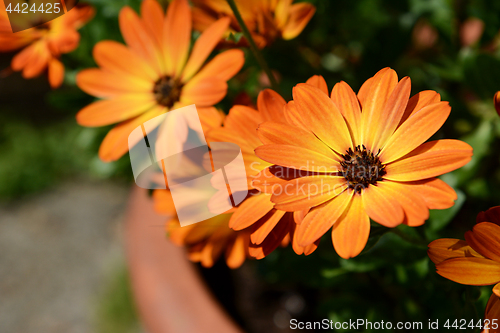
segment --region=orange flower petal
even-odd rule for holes
[[[187,245],[186,240],[187,235],[194,229],[195,229],[196,225],[194,224],[183,227],[181,227],[179,222],[177,218],[174,218],[167,222],[166,227],[166,231],[170,241],[179,246]]]
[[[137,116],[153,108],[157,104],[152,95],[142,94],[144,95],[123,95],[111,100],[105,100],[97,101],[80,110],[76,116],[77,121],[80,125],[92,127],[100,126],[104,126],[124,121]]]
[[[408,186],[403,183],[399,183],[390,181],[384,181],[384,190],[390,192],[392,198],[397,198],[398,203],[401,205],[405,214],[405,224],[413,227],[422,225],[429,216],[429,211],[422,197],[412,191],[412,187]]]
[[[251,177],[252,181],[252,187],[262,192],[272,194],[274,188],[280,188],[286,184],[287,180],[276,177],[270,170],[269,166],[263,170],[256,175]]]
[[[461,284],[479,286],[496,284],[496,283],[500,282],[500,263],[487,259],[471,257],[465,257],[463,258],[455,258],[444,261],[437,265],[436,266],[438,274],[448,279]]]
[[[389,68],[384,68],[377,73],[373,78],[368,89],[367,88],[365,100],[362,103],[361,126],[361,141],[369,150],[373,150],[378,130],[387,125],[382,123],[381,119],[384,108],[391,94],[398,82],[398,78],[396,72]]]
[[[248,162],[257,160],[268,165],[270,164],[263,161],[256,157],[254,153],[254,147],[247,142],[244,137],[240,136],[235,136],[234,132],[230,131],[223,127],[218,128],[213,128],[208,132],[207,137],[208,142],[224,142],[231,142],[238,145],[241,149],[244,156],[245,166]],[[253,154],[254,158],[250,158]],[[258,142],[257,146],[260,144]],[[250,167],[250,164],[247,165]],[[249,161],[246,160],[249,159]]]
[[[191,39],[192,23],[191,11],[187,0],[174,0],[169,4],[163,29],[163,36],[164,40],[163,45],[163,50],[167,60],[166,65],[167,74],[177,77],[180,77],[188,57]]]
[[[287,40],[292,39],[299,35],[305,27],[315,13],[316,9],[312,4],[308,3],[299,3],[293,4],[290,8],[290,12],[287,24],[285,26],[282,31],[282,35],[283,39]]]
[[[11,63],[11,66],[14,71],[18,71],[22,70],[33,57],[36,56],[36,44],[31,44],[14,56]]]
[[[373,220],[382,225],[390,228],[395,227],[402,223],[404,218],[404,212],[399,200],[399,196],[395,189],[396,186],[384,181],[380,181],[376,186],[370,185],[366,188],[362,190],[362,197],[365,210],[369,217]]]
[[[500,318],[500,297],[494,294],[492,294],[487,304],[485,314],[485,319],[489,319],[489,327],[485,329],[482,333],[498,333],[499,331],[498,329],[494,329],[491,327],[495,327],[493,320],[493,319],[497,319]]]
[[[313,253],[317,248],[320,242],[321,237],[320,239],[319,237],[316,241],[309,245],[304,247],[304,246],[299,245],[295,230],[296,230],[297,226],[293,222],[290,227],[291,228],[292,240],[292,247],[294,251],[297,255],[301,255],[303,254],[307,256]]]
[[[159,106],[145,113],[140,116],[121,123],[112,128],[108,133],[101,144],[99,151],[99,157],[106,162],[114,161],[126,154],[129,149],[128,137],[133,130],[145,122],[166,112],[165,108]]]
[[[352,193],[343,192],[342,194],[337,196],[331,200],[318,206],[311,210],[309,212],[297,227],[296,232],[297,241],[300,246],[307,246],[313,243],[324,235],[333,225],[338,223],[340,218],[346,209],[352,198]]]
[[[277,247],[281,245],[288,235],[289,228],[288,230],[289,223],[286,222],[286,216],[272,229],[268,236],[264,239],[262,243],[258,244],[249,243],[249,254],[256,259],[262,259],[274,251]]]
[[[119,22],[120,28],[123,38],[128,46],[137,54],[147,60],[150,65],[154,67],[156,72],[161,73],[165,73],[165,67],[164,60],[160,52],[159,47],[152,36],[148,32],[142,21],[130,7],[126,6],[120,11],[119,18]]]
[[[196,82],[205,78],[213,77],[222,80],[227,81],[239,72],[243,65],[245,60],[244,57],[244,53],[240,50],[236,49],[232,49],[221,53],[216,56],[206,65],[193,77],[191,78],[190,82]]]
[[[352,199],[350,204],[335,224],[334,224],[332,232],[332,239],[335,250],[340,257],[347,259],[357,256],[363,250],[367,243],[370,231],[370,221],[368,216],[365,211],[363,201],[360,195],[355,194]]]
[[[247,254],[248,243],[247,238],[242,232],[236,238],[233,243],[229,244],[226,250],[226,262],[229,268],[235,269],[241,266],[244,262],[246,258]]]
[[[64,80],[64,74],[65,70],[64,66],[58,59],[52,58],[49,63],[48,70],[48,75],[50,86],[53,88],[57,88],[61,86]]]
[[[303,220],[310,210],[311,209],[307,209],[305,210],[297,211],[293,212],[293,219],[296,224],[299,225],[301,224]]]
[[[76,80],[78,87],[87,93],[96,97],[105,98],[114,97],[123,94],[138,94],[142,93],[151,94],[153,89],[153,82],[148,81],[133,77],[129,75],[123,75],[115,73],[106,72],[96,68],[86,69],[78,73]]]
[[[286,102],[279,94],[274,91],[270,89],[264,89],[259,93],[257,103],[258,109],[264,121],[268,121],[273,120],[278,122],[283,120],[284,108]]]
[[[259,221],[253,225],[252,229],[251,238],[251,242],[258,245],[262,243],[271,232],[281,219],[286,212],[274,209],[274,210],[270,211],[267,215]]]
[[[274,144],[268,144],[257,148],[256,147],[255,153],[258,157],[270,163],[299,170],[306,170],[314,172],[325,172],[329,173],[339,171],[339,162],[335,160],[330,156],[326,156],[313,150],[306,148],[288,145]]]
[[[347,187],[346,181],[344,177],[336,176],[309,176],[299,178],[289,181],[280,188],[272,190],[274,193],[270,200],[275,203],[275,208],[286,211],[302,211],[321,204],[342,193]]]
[[[411,187],[411,191],[418,195],[422,197],[426,204],[429,209],[445,209],[449,208],[454,205],[454,202],[457,198],[457,196],[453,188],[452,188],[442,180],[435,178],[411,182],[404,182],[404,184]]]
[[[275,4],[270,5],[274,7],[274,19],[276,26],[278,29],[282,29],[286,24],[287,23],[290,11],[291,3],[292,5],[293,0],[282,0],[280,1],[276,1]]]
[[[476,221],[476,223],[485,222],[489,222],[494,223],[498,225],[500,225],[500,206],[496,206],[491,208],[484,212],[480,212],[477,216]]]
[[[370,92],[371,85],[374,79],[374,77],[371,77],[363,83],[358,92],[357,97],[361,106],[363,107],[365,104],[367,100],[368,93]]]
[[[500,297],[500,283],[498,283],[498,284],[494,286],[493,291],[493,292],[496,296]]]
[[[299,110],[299,115],[305,125],[312,132],[321,140],[334,150],[339,153],[343,154],[348,148],[352,146],[352,142],[348,127],[340,111],[330,98],[319,89],[307,84],[299,84],[293,88],[293,95],[294,101]]]
[[[272,252],[279,246],[287,246],[289,242],[290,236],[290,232],[292,231],[293,223],[291,214],[287,213],[280,219],[278,224],[272,229],[268,235],[262,242],[259,246],[261,249],[261,255],[255,257],[258,259],[261,259]],[[254,229],[258,227],[255,224],[253,228]],[[251,246],[255,246],[255,244],[251,244]]]
[[[379,157],[383,163],[389,163],[402,157],[416,148],[428,139],[444,124],[450,113],[451,109],[448,102],[440,102],[425,107],[415,113],[396,130],[393,135],[389,138]]]
[[[263,121],[260,113],[249,107],[237,105],[232,107],[224,123],[224,125],[231,133],[235,138],[240,137],[244,139],[249,147],[251,147],[251,151],[245,151],[253,154],[253,150],[257,147],[261,145],[261,143],[257,135],[257,126]]]
[[[300,116],[300,112],[295,102],[292,100],[287,103],[284,108],[284,114],[286,122],[293,126],[309,131],[303,120]]]
[[[406,109],[400,121],[399,126],[406,121],[409,117],[423,108],[429,105],[441,102],[441,96],[437,92],[430,90],[426,90],[428,91],[423,91],[418,93],[409,99]]]
[[[237,208],[235,212],[231,217],[229,223],[229,227],[235,230],[240,230],[244,229],[253,224],[263,217],[269,212],[273,209],[274,204],[270,200],[271,195],[263,193],[262,194],[256,195],[251,196],[244,200],[242,204]]]
[[[39,75],[46,69],[51,58],[50,52],[45,44],[40,42],[40,43],[34,43],[35,49],[28,61],[24,67],[22,74],[24,78],[31,78],[35,77]]]
[[[328,87],[326,82],[322,75],[314,75],[305,82],[308,84],[314,86],[321,90],[326,94],[328,95]]]
[[[383,109],[379,119],[381,126],[377,127],[374,135],[374,140],[372,148],[372,151],[377,151],[384,146],[388,139],[394,132],[398,126],[408,103],[411,90],[411,81],[409,77],[403,77],[395,87],[388,99],[386,104]]]
[[[227,214],[223,214],[209,219],[196,224],[194,226],[189,233],[185,236],[184,243],[188,245],[193,245],[199,243],[208,238],[215,233],[217,229],[221,228],[221,222],[224,223],[222,226],[227,226],[227,220],[225,222],[224,219],[227,219]],[[227,228],[227,231],[230,232],[230,228]],[[179,227],[182,229],[185,227]],[[188,227],[192,225],[186,226]]]
[[[345,119],[351,135],[353,141],[353,145],[356,146],[360,144],[361,109],[356,95],[349,85],[343,81],[341,81],[334,86],[331,93],[331,99],[337,106],[341,112]]]
[[[208,268],[212,267],[217,260],[221,255],[225,248],[226,248],[227,240],[223,239],[219,239],[215,240],[209,240],[204,247],[201,252],[200,262],[204,268]],[[215,231],[219,233],[219,230]]]
[[[135,76],[151,83],[151,86],[160,76],[144,59],[132,52],[124,45],[114,41],[102,41],[95,45],[93,51],[93,55],[96,62],[101,68],[119,74]]]
[[[199,31],[203,31],[216,21],[215,17],[210,15],[205,11],[202,9],[197,7],[193,7],[192,9],[193,25],[194,30]]]
[[[493,223],[487,222],[482,222],[475,225],[472,231],[468,231],[465,235],[465,238],[467,242],[472,248],[485,257],[496,261],[500,263],[500,226]]]
[[[428,255],[433,262],[437,264],[449,259],[465,257],[483,257],[479,254],[468,245],[466,241],[455,239],[444,239],[438,239],[432,242],[427,246],[429,246]]]
[[[260,141],[265,144],[276,144],[293,146],[306,148],[321,154],[336,161],[340,158],[313,134],[305,130],[281,123],[275,122],[266,122],[258,126],[257,133]],[[334,164],[340,168],[340,164]],[[333,171],[328,168],[329,173]]]
[[[225,96],[227,92],[227,84],[225,81],[215,78],[208,78],[195,82],[188,82],[182,90],[181,95],[180,101],[185,105],[192,104],[196,104],[196,106],[204,107],[205,106],[211,106],[221,101]]]
[[[155,0],[144,0],[141,4],[141,11],[142,21],[144,25],[148,31],[150,35],[154,36],[157,45],[161,45],[163,37],[162,36],[162,32],[164,17],[163,10],[160,4]]]
[[[412,181],[435,177],[462,167],[470,161],[472,156],[472,149],[468,144],[458,140],[449,140],[447,139],[428,142],[423,144],[400,160],[391,163],[386,166],[386,174],[384,178],[397,181]]]
[[[167,215],[171,216],[176,214],[176,210],[174,204],[172,196],[169,190],[155,190],[153,193],[154,208],[156,212],[161,213],[159,214]]]
[[[231,20],[227,17],[225,17],[220,19],[206,29],[196,41],[191,52],[191,54],[182,74],[182,81],[187,82],[201,67],[220,40],[222,36],[229,26]]]

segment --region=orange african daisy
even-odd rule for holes
[[[102,126],[118,123],[107,135],[101,145],[99,155],[103,161],[112,161],[118,159],[128,151],[128,135],[144,122],[171,110],[195,103],[203,125],[218,117],[218,113],[212,106],[223,99],[227,91],[227,81],[240,70],[244,62],[244,53],[240,50],[228,50],[216,56],[204,66],[203,65],[229,25],[229,18],[222,18],[215,22],[195,41],[190,55],[191,32],[191,11],[187,0],[175,0],[171,2],[165,15],[160,5],[154,0],[144,0],[141,6],[141,18],[129,7],[124,7],[119,14],[120,29],[127,45],[112,41],[102,41],[94,47],[94,57],[100,68],[86,69],[77,75],[77,85],[87,93],[103,99],[92,104],[81,110],[77,115],[77,121],[84,126]]]
[[[493,285],[493,294],[490,299],[487,306],[485,316],[486,319],[500,319],[500,207],[499,205],[477,215],[477,222],[472,231],[468,231],[465,235],[465,241],[456,239],[438,239],[429,244],[428,254],[430,258],[436,265],[437,273],[442,276],[450,280],[461,284],[478,286]],[[492,326],[484,331],[489,333],[500,332],[500,323],[495,327]]]
[[[281,245],[286,246],[291,240],[294,251],[298,254],[309,255],[316,249],[319,241],[305,246],[300,246],[295,235],[296,226],[306,213],[302,211],[291,212],[275,209],[269,191],[273,185],[284,182],[275,177],[276,183],[260,182],[261,179],[266,180],[267,171],[271,164],[261,159],[255,155],[255,150],[261,143],[257,131],[258,125],[266,121],[285,121],[283,112],[286,102],[279,94],[268,88],[259,93],[257,104],[257,110],[248,106],[236,105],[230,111],[224,122],[223,127],[211,129],[207,134],[209,141],[229,141],[235,143],[240,147],[245,164],[249,194],[245,200],[236,208],[228,223],[233,230],[250,230],[251,245],[249,254],[258,259],[262,259]],[[325,83],[323,77],[315,76],[309,79],[306,83],[315,86]]]
[[[366,245],[370,230],[370,218],[381,225],[392,228],[402,223],[412,226],[421,226],[428,217],[428,209],[444,209],[452,206],[456,197],[454,190],[442,181],[435,177],[463,166],[471,160],[472,148],[466,143],[456,140],[438,140],[425,143],[443,124],[450,113],[451,108],[447,102],[441,102],[439,94],[433,91],[424,91],[410,98],[410,80],[407,76],[399,81],[396,72],[386,67],[364,83],[357,96],[345,82],[336,83],[329,98],[326,84],[319,88],[306,84],[299,84],[293,88],[293,100],[286,105],[285,114],[288,123],[270,121],[259,126],[258,133],[264,145],[256,149],[257,156],[270,163],[288,168],[285,175],[274,173],[277,177],[290,179],[287,184],[273,190],[272,200],[276,209],[287,211],[300,211],[311,209],[297,228],[298,244],[308,246],[317,240],[333,226],[332,239],[336,251],[342,258],[350,258],[358,255]]]
[[[87,23],[94,15],[94,11],[92,7],[88,6],[78,6],[69,11],[65,14],[46,23],[29,29],[14,33],[12,32],[6,10],[3,2],[0,2],[0,52],[10,52],[23,48],[23,50],[13,57],[11,64],[12,71],[22,71],[22,76],[27,79],[33,78],[38,76],[47,69],[49,82],[52,88],[57,88],[62,84],[64,77],[64,67],[59,59],[62,54],[69,53],[76,49],[79,43],[80,36],[77,30]],[[30,15],[29,19],[38,19],[37,15]]]
[[[244,21],[258,46],[263,47],[280,37],[286,40],[292,39],[299,35],[313,16],[316,9],[312,4],[304,2],[292,4],[293,0],[235,0],[236,4]],[[229,17],[231,20],[231,26],[226,33],[225,38],[231,33],[242,31],[231,9],[226,0],[193,0],[193,20],[194,28],[199,31],[203,31],[216,20],[221,17]]]

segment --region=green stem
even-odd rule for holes
[[[271,84],[272,89],[278,92],[279,88],[278,84],[275,78],[260,51],[256,45],[254,40],[243,19],[242,18],[240,13],[234,0],[227,0],[227,1],[233,12],[238,23],[241,28],[243,34],[247,40],[249,44],[251,50],[253,54],[260,66],[264,71],[268,77]]]

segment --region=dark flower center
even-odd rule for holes
[[[354,151],[350,148],[345,152],[347,153],[341,156],[345,159],[341,163],[342,168],[341,172],[348,182],[348,187],[360,194],[362,190],[370,185],[375,185],[386,174],[385,167],[378,158],[380,151],[375,155],[363,145],[361,146],[358,145]]]
[[[171,108],[175,103],[175,102],[179,101],[182,88],[182,83],[178,80],[174,78],[168,76],[164,76],[157,81],[154,86],[153,91],[156,100],[158,104],[166,107]]]

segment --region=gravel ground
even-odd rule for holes
[[[76,182],[62,185],[48,191],[13,203],[0,205],[0,332],[5,333],[60,333],[79,333],[95,331],[95,306],[104,284],[115,269],[124,263],[121,229],[129,188],[105,182],[100,183]]]

